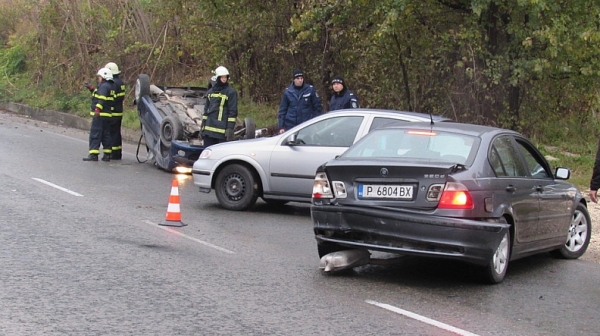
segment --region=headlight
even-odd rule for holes
[[[204,149],[201,153],[199,157],[199,159],[208,159],[210,156],[212,152],[212,150],[208,149]]]
[[[188,167],[178,166],[174,168],[175,172],[179,173],[180,174],[190,174],[192,170],[192,169]]]

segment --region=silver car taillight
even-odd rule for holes
[[[313,192],[312,197],[317,199],[326,198],[333,198],[333,194],[328,180],[326,174],[323,172],[318,172],[315,177],[313,188]]]
[[[435,202],[439,201],[441,195],[444,187],[444,184],[434,184],[430,186],[426,197],[427,201]]]

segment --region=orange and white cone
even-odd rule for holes
[[[158,224],[164,226],[173,226],[178,227],[187,226],[181,221],[180,202],[179,197],[178,180],[173,178],[172,184],[166,216],[165,221]]]

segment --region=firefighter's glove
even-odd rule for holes
[[[226,139],[227,141],[231,141],[234,140],[234,130],[231,128],[227,128],[225,132]]]
[[[100,110],[99,108],[95,108],[94,111],[96,117],[98,117],[100,114]]]
[[[90,83],[85,82],[87,83],[84,83],[84,86],[91,92],[93,92],[95,88],[93,87],[95,86],[88,84]]]

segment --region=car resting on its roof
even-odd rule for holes
[[[137,79],[135,87],[135,100],[141,125],[142,134],[144,138],[148,152],[148,161],[155,163],[158,167],[167,171],[189,172],[193,164],[204,149],[201,133],[202,117],[208,89],[201,87],[180,87],[151,85],[148,75],[140,74]],[[256,130],[255,124],[252,118],[245,118],[242,122],[239,118],[234,129],[235,140],[247,139],[270,134],[264,130]]]

